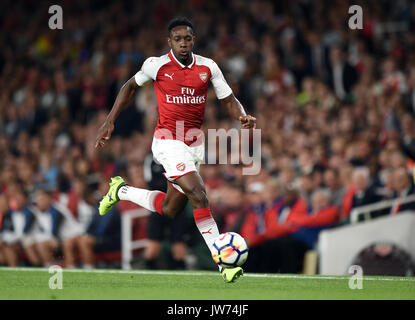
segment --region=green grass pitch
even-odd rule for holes
[[[126,271],[101,269],[93,270],[63,270],[63,288],[53,290],[49,288],[49,280],[52,275],[46,268],[0,268],[0,299],[129,299],[152,300],[251,300],[302,299],[415,299],[415,278],[383,277],[374,277],[364,276],[363,281],[363,289],[349,290],[349,282],[350,276],[316,276],[277,274],[246,274],[234,283],[225,284],[218,272],[204,271],[159,271],[137,270]]]

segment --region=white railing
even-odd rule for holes
[[[371,204],[363,206],[360,206],[352,210],[350,214],[350,222],[353,224],[358,222],[361,215],[363,215],[365,220],[369,220],[371,217],[371,213],[382,209],[391,208],[398,203],[399,200],[401,204],[411,203],[409,202],[415,202],[415,195],[409,195],[402,199],[397,198],[389,200],[385,200],[381,201]]]
[[[131,263],[133,250],[143,248],[147,245],[147,239],[133,240],[132,237],[132,223],[133,219],[145,217],[149,215],[151,212],[143,208],[139,209],[134,209],[126,211],[121,214],[121,218],[122,254],[122,269],[131,269]]]

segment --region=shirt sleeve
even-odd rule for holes
[[[223,75],[223,74],[217,64],[212,60],[211,71],[212,74],[211,79],[212,84],[216,95],[218,99],[223,99],[227,97],[231,94],[232,94],[232,90],[228,84],[227,83]]]
[[[153,76],[153,71],[152,73],[155,58],[153,57],[149,57],[151,58],[146,59],[143,64],[141,70],[137,72],[134,76],[136,83],[140,86],[141,86],[152,80],[155,80]]]

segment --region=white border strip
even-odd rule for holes
[[[139,274],[162,275],[196,276],[218,276],[218,272],[212,272],[208,271],[204,272],[182,271],[164,271],[142,270],[129,270],[107,269],[62,269],[66,273],[86,273],[109,274]],[[244,273],[243,277],[264,278],[291,279],[313,279],[317,280],[321,279],[330,280],[349,280],[352,275],[348,276],[340,276],[308,275],[276,274],[245,273]],[[415,277],[388,277],[364,276],[362,280],[387,281],[402,281],[415,282]],[[12,267],[0,267],[0,271],[9,271],[48,272],[48,268]]]

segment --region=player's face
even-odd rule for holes
[[[177,59],[184,64],[190,63],[192,58],[191,56],[191,52],[193,48],[194,44],[194,37],[193,32],[191,28],[187,26],[177,26],[171,30],[170,36],[168,39],[168,43],[174,54]]]

